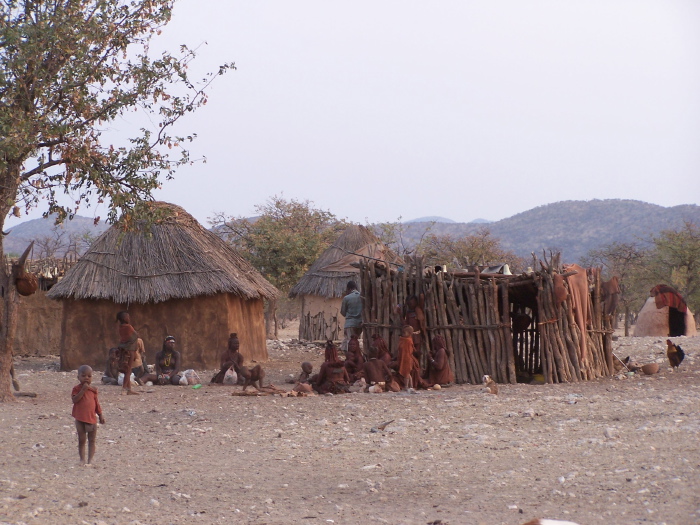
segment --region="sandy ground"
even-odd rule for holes
[[[568,519],[582,524],[700,524],[700,359],[700,337],[677,339],[689,354],[678,373],[667,368],[663,338],[620,338],[615,344],[617,355],[662,363],[660,374],[564,385],[501,385],[498,397],[481,393],[478,386],[467,385],[416,394],[359,394],[299,398],[230,396],[238,387],[143,387],[141,396],[119,396],[119,387],[98,386],[107,424],[99,428],[96,461],[92,467],[79,466],[70,397],[76,374],[57,371],[57,358],[15,359],[23,388],[39,396],[0,406],[0,523],[138,524],[169,523],[335,524],[520,524],[537,517]],[[286,342],[269,344],[271,360],[264,365],[272,382],[282,387],[289,374],[298,374],[300,361],[311,360],[318,369],[323,349]],[[372,432],[371,428],[393,419],[384,431]],[[208,380],[214,371],[204,371],[201,378]]]

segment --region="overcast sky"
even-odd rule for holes
[[[200,136],[192,148],[193,157],[205,155],[209,161],[183,169],[155,196],[183,206],[203,223],[216,211],[246,216],[273,194],[309,201],[340,216],[360,223],[438,215],[465,222],[478,218],[498,220],[552,201],[614,198],[635,199],[666,206],[699,202],[700,194],[700,3],[694,0],[512,1],[298,1],[179,0],[159,46],[201,45],[196,71],[215,70],[220,63],[233,60],[238,68],[214,82],[207,107],[186,120],[186,127]]]

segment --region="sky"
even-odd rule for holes
[[[199,49],[192,71],[197,74],[216,70],[223,62],[235,62],[237,69],[217,78],[209,91],[209,104],[185,120],[182,131],[199,134],[191,149],[193,158],[208,159],[183,168],[154,197],[181,205],[203,223],[216,212],[249,217],[273,195],[302,200],[354,222],[365,223],[439,215],[462,223],[479,218],[498,220],[555,201],[617,198],[639,200],[666,206],[700,202],[700,2],[671,0],[471,1],[299,1],[178,0],[171,21],[153,46],[175,51],[181,43]],[[100,215],[99,211],[82,209],[80,215]]]

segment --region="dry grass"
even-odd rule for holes
[[[116,224],[99,237],[80,260],[48,294],[51,299],[107,299],[119,304],[160,302],[176,298],[185,298],[227,292],[249,299],[276,297],[279,292],[256,270],[223,240],[203,227],[181,207],[166,203],[153,203],[160,213],[161,218],[148,226],[143,226],[133,231],[125,231],[122,225]]]
[[[363,226],[350,224],[330,247],[326,249],[290,292],[290,298],[305,295],[315,295],[330,298],[339,298],[345,295],[347,282],[351,279],[356,279],[358,283],[359,270],[351,271],[324,271],[323,268],[338,261],[352,252],[357,252],[368,244],[380,243],[379,239],[367,228]],[[392,251],[387,249],[387,258],[389,262],[403,264],[402,259]]]

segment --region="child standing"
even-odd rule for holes
[[[79,441],[79,454],[81,463],[85,465],[85,450],[86,436],[88,443],[88,455],[87,464],[91,464],[95,452],[96,446],[97,420],[96,415],[99,416],[99,420],[100,424],[105,424],[105,420],[102,414],[102,410],[98,400],[97,389],[91,386],[93,369],[87,365],[82,365],[78,370],[78,376],[79,384],[73,387],[71,395],[73,404],[72,414],[75,419],[76,428]]]
[[[130,317],[127,311],[122,311],[117,314],[119,341],[120,356],[119,365],[120,372],[124,373],[123,388],[122,392],[131,395],[135,395],[139,393],[132,391],[130,379],[135,360],[137,349],[138,334],[130,323]]]

